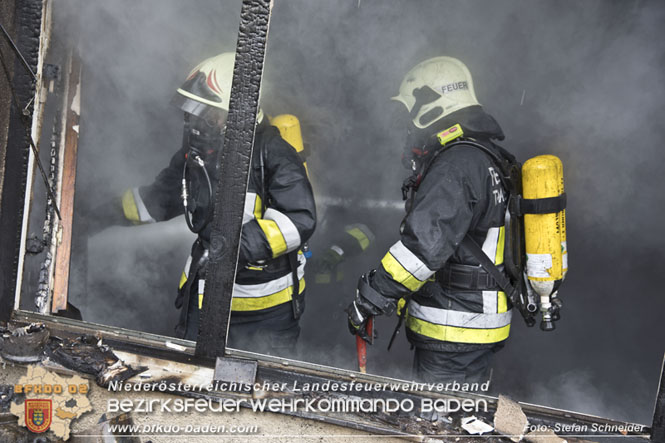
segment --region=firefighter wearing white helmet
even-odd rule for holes
[[[421,62],[407,73],[394,100],[403,103],[408,114],[407,135],[403,161],[413,172],[401,188],[408,208],[400,230],[400,238],[385,255],[377,268],[361,276],[356,297],[347,309],[350,331],[370,341],[372,332],[367,330],[367,320],[373,316],[399,312],[400,323],[405,320],[408,339],[415,348],[414,365],[415,379],[431,382],[487,380],[491,355],[502,347],[509,334],[511,311],[506,295],[465,245],[469,240],[478,245],[495,265],[502,266],[505,237],[504,224],[508,194],[501,180],[496,159],[513,158],[494,141],[504,139],[501,127],[477,102],[470,73],[462,62],[452,57],[437,57]]]
[[[248,188],[246,196],[238,269],[233,294],[228,346],[282,355],[294,352],[299,332],[299,318],[304,308],[304,273],[305,259],[299,248],[313,233],[316,219],[313,195],[303,162],[296,150],[281,137],[278,128],[270,126],[259,110]],[[176,308],[181,308],[181,318],[176,330],[183,338],[196,340],[204,290],[204,276],[207,263],[214,192],[217,180],[217,154],[222,147],[231,88],[235,53],[224,53],[204,61],[192,70],[173,98],[172,103],[184,111],[185,122],[182,146],[150,185],[130,189],[122,196],[122,209],[125,219],[135,224],[164,221],[184,213],[188,226],[198,236],[180,279]]]
[[[228,112],[235,57],[235,52],[227,52],[205,60],[192,70],[181,87],[178,88],[171,102],[185,112],[203,118],[210,113],[224,115]],[[263,119],[263,113],[260,107],[256,122],[261,123]],[[215,108],[222,111],[216,111]]]

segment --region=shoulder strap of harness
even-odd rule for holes
[[[517,162],[514,156],[498,145],[491,143],[494,149],[472,140],[466,139],[461,139],[447,144],[435,152],[424,167],[422,175],[426,174],[434,161],[440,154],[454,147],[463,145],[473,147],[482,151],[489,156],[492,161],[500,171],[500,178],[507,191],[511,193],[517,193],[517,184],[513,176],[513,169],[517,168],[519,169],[521,165]]]
[[[504,263],[508,276],[501,271],[487,256],[479,245],[467,233],[460,245],[475,258],[486,272],[492,276],[496,283],[506,294],[512,303],[520,312],[528,326],[532,326],[536,323],[533,314],[526,309],[528,303],[525,299],[526,290],[523,280],[524,258],[522,216],[525,212],[524,201],[521,196],[521,165],[514,156],[498,145],[493,143],[491,148],[475,141],[466,139],[460,139],[444,146],[435,152],[423,170],[423,177],[436,157],[452,147],[466,145],[483,151],[498,169],[501,182],[509,194],[508,211],[511,217],[510,222],[510,243],[505,249],[505,258]],[[560,200],[555,202],[533,202],[533,208],[529,206],[529,210],[543,210],[561,204]]]

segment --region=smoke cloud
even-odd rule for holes
[[[661,234],[665,205],[663,105],[665,101],[663,83],[665,6],[659,2],[542,0],[464,1],[346,0],[340,1],[276,0],[271,24],[261,106],[270,114],[291,113],[299,116],[311,155],[308,162],[317,196],[400,200],[400,185],[406,174],[398,159],[406,133],[395,123],[391,100],[408,68],[429,57],[447,55],[461,59],[471,69],[478,99],[506,132],[505,146],[522,160],[548,152],[563,160],[568,200],[568,240],[571,270],[560,292],[565,305],[556,331],[548,334],[526,328],[516,312],[510,340],[495,359],[494,388],[521,400],[650,424],[663,351],[665,301],[658,273],[664,264],[665,237]],[[205,58],[235,48],[240,2],[155,0],[99,2],[70,1],[54,4],[56,37],[77,48],[84,62],[77,208],[85,212],[132,186],[149,184],[180,146],[183,115],[168,102],[190,69]],[[74,266],[87,265],[87,291],[71,295],[87,320],[170,335],[178,315],[172,305],[179,276],[193,241],[180,217],[166,224],[133,228],[114,228],[90,239],[88,257],[74,257]],[[341,309],[353,298],[357,276],[374,267],[398,235],[400,211],[368,211],[352,207],[325,211],[330,220],[312,239],[313,252],[322,251],[331,232],[347,223],[364,222],[376,230],[377,243],[366,255],[344,266],[345,280],[331,289],[308,284],[307,309],[302,320],[301,351],[309,361],[352,368],[356,352]],[[369,352],[369,369],[373,372],[409,378],[412,357],[403,335],[389,354],[385,349],[396,319],[378,319],[379,341]],[[65,24],[79,23],[79,38],[65,34]]]

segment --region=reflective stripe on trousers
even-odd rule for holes
[[[289,272],[289,274],[264,283],[250,285],[234,283],[234,287],[231,308],[232,311],[256,311],[270,308],[291,301],[294,290],[293,285],[293,273]],[[298,254],[299,266],[298,264],[299,293],[303,292],[305,287],[304,271],[306,260],[302,254]],[[204,280],[200,279],[198,283],[198,306],[201,310],[205,287]],[[187,263],[186,268],[181,278],[181,288],[187,279],[187,275],[191,261],[191,256]]]

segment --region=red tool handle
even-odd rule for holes
[[[362,373],[366,373],[367,359],[367,342],[362,338],[358,335],[356,335],[357,356],[358,360],[359,371]],[[370,317],[367,322],[366,326],[366,330],[370,338],[373,336],[373,317]]]

